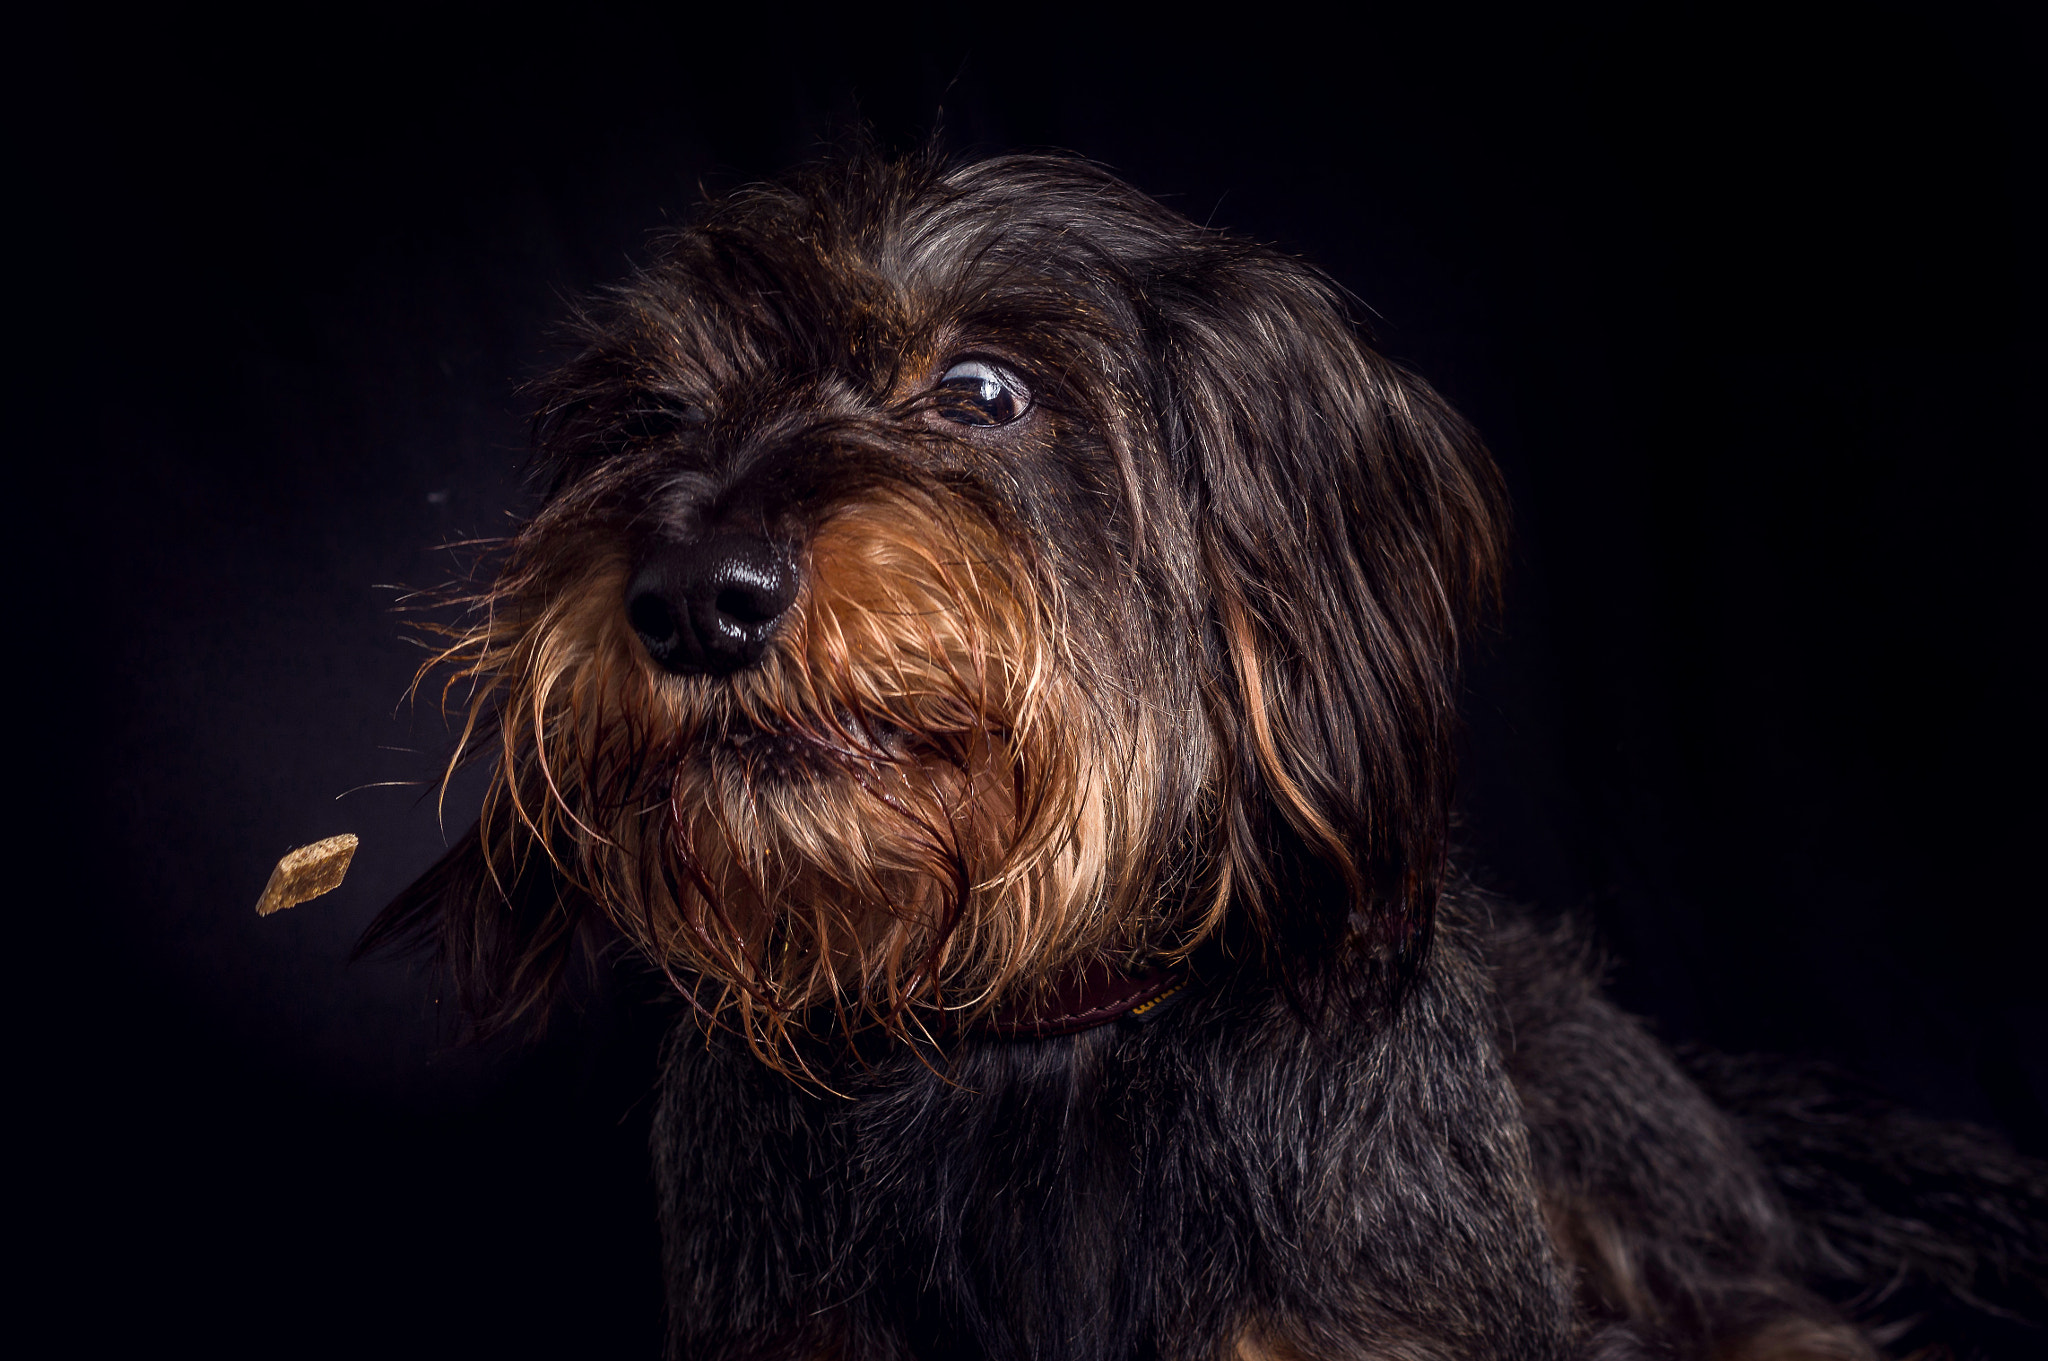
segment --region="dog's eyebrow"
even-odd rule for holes
[[[621,409],[628,414],[645,414],[681,417],[700,416],[705,415],[706,397],[678,392],[640,390],[631,395],[648,399],[641,402],[630,402]]]

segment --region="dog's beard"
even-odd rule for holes
[[[528,856],[544,854],[709,1015],[730,1019],[771,1059],[792,1027],[820,1014],[912,1035],[967,1021],[1081,958],[1131,958],[1142,945],[1191,948],[1218,915],[1229,888],[1219,885],[1190,922],[1186,902],[1142,870],[1170,859],[1154,846],[1163,738],[1141,704],[1095,705],[1087,696],[1121,694],[1069,634],[1059,593],[981,514],[944,498],[907,490],[842,507],[816,529],[803,596],[760,664],[727,678],[665,676],[649,664],[621,607],[628,567],[623,552],[591,551],[566,575],[560,567],[567,515],[543,514],[514,544],[476,624],[441,656],[473,685],[464,746],[497,733],[497,768],[479,826],[489,865],[507,881]]]

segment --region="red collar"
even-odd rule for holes
[[[1033,1007],[1013,1002],[1001,1007],[978,1027],[985,1034],[1008,1039],[1040,1039],[1068,1035],[1099,1027],[1126,1015],[1141,1019],[1185,987],[1189,979],[1185,969],[1155,970],[1136,975],[1126,974],[1105,963],[1095,963],[1065,976],[1050,994]]]

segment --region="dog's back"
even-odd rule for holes
[[[1681,1056],[1694,1079],[1727,1110],[1764,1165],[1795,1219],[1798,1267],[1815,1288],[1844,1301],[1899,1355],[1944,1345],[1960,1356],[2027,1356],[2048,1345],[2048,1170],[1971,1125],[1931,1120],[1866,1093],[1852,1079],[1826,1069],[1700,1053]]]
[[[1669,1052],[1601,994],[1593,952],[1583,932],[1568,924],[1545,930],[1496,902],[1468,892],[1459,901],[1485,949],[1498,992],[1501,1045],[1523,1104],[1537,1175],[1554,1238],[1577,1272],[1583,1307],[1685,1355],[1694,1352],[1676,1339],[1752,1338],[1737,1354],[1868,1355],[1871,1345],[1900,1356],[1943,1347],[1959,1357],[2029,1355],[2048,1341],[2048,1170],[1974,1127],[1930,1121],[1860,1091],[1846,1076],[1777,1059]],[[1853,1334],[1827,1325],[1831,1313],[1858,1325]],[[1753,1324],[1778,1319],[1759,1335]]]

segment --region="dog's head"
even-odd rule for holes
[[[365,943],[431,932],[486,1024],[545,1001],[583,921],[608,920],[698,1000],[764,1041],[806,1013],[913,1030],[977,1015],[1082,965],[1144,966],[1223,939],[1236,957],[1288,969],[1349,952],[1399,975],[1424,947],[1443,866],[1458,624],[1495,578],[1501,512],[1494,471],[1472,434],[1430,389],[1362,344],[1334,287],[1290,258],[1189,222],[1088,163],[1015,156],[958,167],[857,156],[727,198],[661,244],[653,264],[581,318],[581,352],[543,385],[536,444],[551,484],[545,504],[503,548],[468,620],[439,658],[466,708],[465,749],[496,761],[477,829],[375,925]]]

